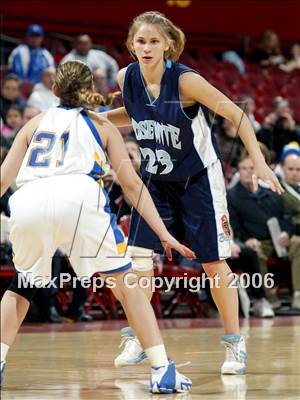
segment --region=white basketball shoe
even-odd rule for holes
[[[221,374],[241,375],[246,373],[247,354],[246,347],[244,338],[240,335],[236,335],[224,335],[221,339],[221,344],[225,345],[226,351],[225,356],[225,360],[221,368]]]
[[[135,365],[139,364],[144,361],[147,357],[146,353],[144,352],[140,343],[138,339],[135,335],[131,327],[127,327],[122,329],[121,330],[121,342],[119,348],[124,347],[122,352],[116,358],[114,362],[115,367],[117,368],[126,366]]]
[[[156,368],[152,367],[151,370],[150,386],[149,389],[151,393],[162,393],[166,394],[171,393],[178,393],[187,392],[191,390],[192,385],[192,381],[188,378],[182,374],[177,371],[174,363],[170,359],[168,365]]]

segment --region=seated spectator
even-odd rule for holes
[[[269,150],[263,143],[259,142],[258,142],[260,149],[264,157],[267,164],[268,165],[270,166],[271,164],[271,154]],[[240,175],[238,169],[235,174],[233,176],[231,180],[227,186],[227,189],[229,189],[233,187],[238,183],[240,179]],[[243,159],[245,155],[245,151],[243,148],[241,155],[242,158],[243,156]]]
[[[274,171],[277,176],[281,181],[284,179],[282,166],[283,161],[287,155],[294,154],[299,155],[300,153],[300,147],[299,143],[295,142],[290,142],[290,143],[284,146],[282,152],[280,156],[280,163],[279,163],[275,166]]]
[[[23,110],[20,106],[16,105],[12,105],[8,110],[6,116],[6,124],[1,125],[1,140],[4,139],[6,147],[9,148],[11,145],[14,138],[16,134],[23,125]]]
[[[17,75],[22,81],[28,81],[33,84],[40,82],[42,77],[42,72],[45,68],[54,67],[54,59],[48,50],[42,47],[42,44],[44,36],[44,30],[40,25],[34,24],[33,25],[29,25],[26,31],[25,43],[18,46],[13,50],[9,57],[8,62],[9,71]]]
[[[53,94],[52,87],[54,82],[56,71],[54,67],[50,67],[43,70],[42,75],[42,82],[35,85],[31,94],[28,99],[27,104],[29,107],[33,107],[38,109],[42,111],[45,111],[50,108],[59,105],[59,99]]]
[[[284,58],[281,51],[280,45],[280,41],[278,35],[274,32],[270,30],[266,30],[263,34],[261,39],[253,53],[250,55],[249,60],[254,63],[260,64],[261,68],[268,68],[272,66],[277,65],[278,66],[284,62]]]
[[[26,102],[20,98],[20,85],[21,83],[19,78],[14,74],[7,74],[3,79],[2,86],[1,84],[0,107],[1,117],[4,123],[6,122],[6,114],[9,108],[13,105],[17,105],[23,108],[26,106]]]
[[[99,68],[106,72],[107,79],[110,87],[114,87],[116,84],[116,76],[119,69],[118,65],[114,58],[109,55],[105,52],[97,49],[92,49],[93,44],[90,36],[86,34],[77,36],[75,42],[74,49],[61,59],[61,64],[68,61],[75,61],[73,60],[81,61],[87,64],[92,71]]]
[[[23,120],[22,122],[24,126],[28,121],[37,115],[41,112],[41,110],[34,107],[27,106],[24,110],[23,115]]]
[[[300,150],[299,148],[298,153],[294,151],[288,151],[283,155],[281,163],[283,174],[283,178],[281,182],[285,190],[283,197],[285,205],[292,213],[292,220],[294,227],[294,234],[292,238],[295,243],[293,249],[298,255],[298,260],[295,256],[291,264],[293,281],[292,281],[294,293],[292,307],[300,310],[300,256],[299,252],[300,246]]]
[[[286,99],[281,96],[277,96],[273,99],[272,104],[272,112],[267,115],[264,119],[262,126],[265,128],[272,128],[275,124],[278,118],[287,114],[292,114],[292,111],[289,103]]]
[[[272,101],[272,112],[264,119],[261,129],[257,133],[257,139],[268,147],[273,153],[273,157],[275,161],[279,161],[279,157],[282,151],[284,146],[293,141],[300,143],[300,129],[297,127],[292,115],[292,111],[287,100],[279,96]]]
[[[294,43],[290,51],[291,55],[290,59],[284,64],[279,67],[286,72],[290,72],[296,69],[300,69],[300,42],[295,42],[297,43]]]
[[[298,268],[292,268],[292,277],[293,281],[300,282],[300,247],[298,242],[293,235],[293,226],[290,211],[284,205],[284,201],[282,197],[266,188],[258,187],[258,191],[254,191],[252,178],[254,171],[253,162],[247,153],[243,153],[238,164],[240,176],[240,181],[233,188],[228,191],[228,204],[232,229],[236,240],[255,251],[258,256],[260,264],[260,272],[264,275],[268,272],[267,263],[268,258],[274,254],[274,245],[266,222],[272,217],[276,217],[278,221],[282,231],[278,238],[278,243],[287,249],[289,259],[292,263],[298,263]],[[265,289],[268,299],[273,303],[277,303],[273,293],[269,289]]]
[[[238,104],[240,108],[244,110],[250,121],[255,132],[256,132],[260,129],[261,125],[260,124],[256,119],[254,115],[255,109],[255,101],[252,95],[248,94],[242,94],[238,99]]]

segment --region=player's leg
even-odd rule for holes
[[[225,345],[226,351],[225,360],[220,371],[224,374],[244,374],[246,369],[247,355],[244,338],[239,334],[239,322],[238,317],[239,313],[238,306],[238,296],[236,287],[231,287],[232,279],[231,271],[226,261],[221,260],[215,262],[202,264],[207,275],[212,278],[218,277],[218,280],[212,281],[211,289],[211,293],[219,312],[224,325],[225,335],[221,338],[221,343]]]
[[[137,284],[137,278],[131,274],[129,280],[125,278],[126,273],[113,274],[109,277],[114,278],[115,286],[113,289],[114,294],[122,304],[127,318],[130,325],[134,330],[148,358],[151,365],[151,371],[150,390],[154,393],[165,393],[184,392],[190,390],[191,386],[191,381],[183,375],[176,371],[175,365],[167,358],[165,347],[160,333],[153,309],[146,295]]]
[[[219,260],[211,263],[201,263],[207,276],[211,278],[217,277],[217,279],[211,281],[211,294],[221,316],[224,326],[225,334],[239,334],[238,305],[238,297],[237,288],[231,286],[232,280],[231,270],[225,260]]]
[[[126,254],[132,258],[132,267],[137,279],[137,283],[143,282],[141,289],[150,302],[153,294],[152,289],[153,266],[153,251],[149,249],[135,246],[128,246]],[[121,329],[121,342],[120,347],[122,350],[120,354],[116,358],[114,362],[115,367],[120,367],[134,365],[138,364],[147,359],[147,354],[144,352],[143,347],[139,340],[133,327],[132,326],[128,326]]]
[[[189,390],[191,386],[190,380],[177,372],[173,363],[169,362],[151,304],[145,294],[136,283],[136,278],[131,268],[131,259],[125,256],[126,245],[124,237],[112,216],[109,212],[104,191],[100,188],[100,192],[92,194],[94,190],[98,190],[96,186],[89,191],[84,191],[84,203],[82,204],[80,220],[77,225],[75,240],[68,240],[67,247],[71,245],[70,256],[71,263],[78,277],[92,276],[97,272],[106,277],[116,296],[122,304],[129,322],[135,331],[150,360],[152,368],[151,391],[155,393],[169,393]],[[99,208],[94,207],[98,202]],[[96,194],[96,203],[94,198]]]
[[[14,341],[20,326],[24,319],[28,310],[31,300],[37,289],[35,283],[37,278],[41,284],[41,278],[47,283],[51,276],[51,266],[52,256],[55,251],[54,245],[51,236],[51,224],[47,224],[48,218],[48,214],[45,208],[45,198],[47,198],[47,187],[49,191],[49,185],[45,185],[44,190],[35,182],[25,185],[11,196],[10,201],[11,216],[9,221],[10,225],[10,240],[12,244],[14,256],[14,262],[16,269],[20,272],[13,280],[10,286],[4,295],[1,302],[1,373],[5,364],[7,352]]]
[[[153,249],[159,252],[163,251],[159,238],[158,238],[136,210],[132,212],[127,254],[132,258],[132,269],[136,272],[139,279],[138,281],[143,283],[142,289],[150,301],[152,297],[153,257]],[[174,226],[176,218],[177,212],[174,200],[176,194],[175,183],[169,184],[157,182],[145,182],[148,186],[152,198],[157,208],[159,213],[168,229]],[[120,347],[124,346],[122,351],[115,360],[115,366],[119,367],[137,364],[145,360],[146,355],[131,326],[121,329],[121,342]]]
[[[226,345],[226,354],[225,361],[221,369],[221,373],[240,374],[245,372],[246,362],[246,352],[244,339],[239,333],[239,317],[237,288],[230,285],[233,278],[231,271],[225,260],[231,256],[231,236],[227,206],[225,186],[220,162],[218,161],[190,180],[182,199],[184,210],[183,219],[186,229],[187,237],[191,247],[195,252],[205,271],[208,276],[215,279],[211,281],[211,292],[224,324],[225,334],[221,339],[221,343]]]
[[[38,289],[36,288],[22,288],[20,284],[18,284],[18,279],[15,275],[8,289],[4,294],[1,301],[1,384],[2,382],[2,377],[6,361],[6,357],[9,350],[15,339],[21,325],[26,315],[30,305],[30,301]]]

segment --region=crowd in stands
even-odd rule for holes
[[[291,296],[290,307],[300,313],[300,95],[300,43],[294,43],[290,49],[281,50],[279,37],[273,31],[265,31],[254,50],[244,58],[231,48],[219,55],[186,50],[180,61],[192,67],[238,104],[250,119],[267,161],[278,175],[285,189],[284,196],[279,196],[261,185],[255,193],[250,186],[254,165],[246,153],[235,129],[230,121],[211,115],[212,126],[221,152],[226,183],[228,187],[228,202],[234,239],[232,246],[232,257],[229,263],[234,270],[243,271],[253,275],[258,272],[264,275],[268,272],[270,260],[278,259],[267,221],[274,217],[279,223],[281,231],[277,243],[286,250],[284,267],[289,269],[280,272],[290,276],[288,287]],[[24,42],[11,51],[2,81],[0,102],[1,110],[1,163],[20,128],[31,118],[41,112],[58,105],[59,101],[51,91],[57,64],[72,60],[84,61],[93,71],[95,89],[103,94],[117,90],[116,77],[118,70],[126,64],[129,58],[116,51],[111,54],[93,47],[92,37],[84,33],[75,38],[73,49],[69,52],[62,46],[57,53],[53,54],[43,46],[44,28],[35,24],[27,27]],[[253,314],[260,317],[272,317],[280,307],[280,293],[262,286],[258,288],[252,285],[248,291],[253,303]],[[110,171],[105,177],[104,182],[110,197],[112,210],[117,216],[119,221],[130,214],[131,206],[123,194],[114,172]],[[83,304],[87,297],[84,289],[79,287],[66,314],[74,320],[87,320],[91,319],[84,311]],[[130,157],[136,169],[139,169],[139,148],[130,129],[122,129],[122,134]],[[40,293],[48,307],[45,314],[50,321],[61,322],[63,318],[56,308],[55,292]],[[1,200],[1,215],[9,216],[8,197],[16,189],[12,187]],[[57,275],[64,266],[63,256],[58,254],[55,259]],[[182,266],[192,266],[187,261],[178,259]],[[122,104],[118,97],[110,108]],[[107,111],[108,106],[95,111]],[[194,262],[193,267],[202,268]]]

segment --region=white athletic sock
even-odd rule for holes
[[[156,368],[167,365],[169,363],[164,344],[160,344],[162,345],[157,345],[147,349],[145,349],[145,351],[150,362],[151,366]]]
[[[6,345],[6,344],[1,342],[1,362],[5,361],[6,360],[6,356],[8,351],[10,347],[11,346]]]

